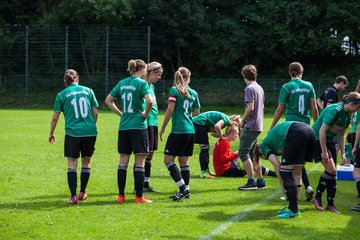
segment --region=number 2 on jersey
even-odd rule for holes
[[[185,110],[184,115],[185,113],[185,116],[189,119],[192,113],[190,111],[189,113],[189,108],[192,109],[193,102],[189,102],[188,100],[185,100],[183,106]]]

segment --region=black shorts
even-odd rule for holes
[[[360,149],[358,147],[358,155],[357,153],[355,157],[354,168],[360,168],[360,151],[359,153]]]
[[[313,129],[309,125],[299,122],[295,122],[291,124],[288,130],[283,149],[281,165],[290,166],[300,166],[305,164],[305,162],[312,162],[314,154],[315,136]]]
[[[231,165],[221,176],[222,177],[242,177],[246,175],[246,171],[242,169],[238,169],[238,168],[232,160]]]
[[[76,159],[80,157],[80,152],[82,158],[86,157],[90,157],[93,155],[95,148],[96,136],[86,137],[74,137],[66,134],[65,136],[64,149],[64,155],[65,157],[74,158]]]
[[[118,153],[123,154],[131,154],[132,152],[135,154],[147,154],[149,150],[148,149],[148,133],[147,129],[132,129],[130,130],[119,130],[118,133]]]
[[[174,156],[179,156],[181,157],[186,156],[192,156],[194,143],[195,134],[180,134],[170,133],[166,143],[164,154]]]
[[[147,130],[148,130],[149,147],[149,151],[152,152],[158,149],[158,127],[156,126],[148,126]]]
[[[194,143],[197,144],[204,144],[209,145],[209,141],[208,134],[209,130],[206,126],[198,124],[194,122],[193,123],[195,130],[195,138]]]
[[[336,143],[334,142],[327,142],[326,144],[328,151],[328,153],[329,151],[331,156],[328,156],[333,158],[335,165],[337,162],[336,145]],[[322,161],[321,153],[322,153],[320,142],[319,140],[316,140],[315,145],[314,161],[317,163]]]

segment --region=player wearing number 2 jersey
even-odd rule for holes
[[[68,185],[71,193],[71,197],[68,202],[70,204],[77,204],[79,200],[84,200],[87,198],[86,189],[90,174],[90,159],[93,154],[97,133],[96,123],[98,114],[98,103],[94,94],[93,90],[87,87],[79,85],[79,77],[77,71],[70,69],[65,71],[64,80],[66,88],[57,94],[54,105],[54,111],[51,122],[50,130],[49,143],[54,144],[55,142],[55,137],[54,132],[61,112],[64,112],[65,122],[65,136],[64,155],[68,160],[68,170],[67,174],[68,178]],[[77,181],[77,160],[81,154],[82,159],[81,182],[81,187],[79,197],[76,196]]]
[[[175,72],[174,85],[170,90],[168,102],[168,105],[160,132],[160,138],[162,141],[162,136],[171,117],[172,119],[172,129],[166,143],[164,154],[165,154],[164,161],[169,171],[171,176],[179,188],[179,191],[173,196],[170,197],[176,201],[184,197],[188,197],[190,193],[189,189],[190,171],[188,164],[188,157],[192,155],[193,151],[195,131],[192,120],[192,114],[197,115],[199,112],[200,104],[197,92],[189,87],[188,85],[190,81],[191,72],[185,67],[181,67]],[[177,166],[174,162],[175,156],[178,156],[181,172],[179,170]]]
[[[145,159],[148,152],[148,136],[146,119],[148,116],[152,106],[152,99],[149,90],[149,84],[141,78],[146,74],[146,62],[139,60],[130,60],[128,64],[128,70],[131,76],[122,80],[112,89],[105,102],[114,113],[121,117],[118,134],[118,151],[120,155],[117,178],[118,178],[118,189],[119,191],[118,202],[121,203],[125,202],[125,190],[127,169],[131,153],[133,152],[135,156],[134,178],[136,195],[135,202],[138,203],[149,203],[153,202],[143,196],[144,177],[145,179],[144,171]],[[122,110],[121,112],[115,104],[116,99],[121,100]],[[144,98],[146,101],[146,106],[144,110],[143,104]]]
[[[289,74],[291,78],[291,81],[283,85],[280,91],[278,102],[278,106],[275,112],[273,120],[270,129],[274,127],[282,115],[284,109],[286,109],[285,120],[288,121],[296,121],[305,123],[310,125],[310,117],[309,110],[311,110],[315,122],[318,117],[318,111],[316,101],[316,95],[312,83],[305,81],[301,79],[303,75],[303,66],[298,62],[294,62],[289,65]],[[313,190],[310,185],[306,171],[304,166],[302,174],[302,179],[305,186],[305,191],[306,199],[309,201],[313,198]]]

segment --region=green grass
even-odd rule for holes
[[[150,239],[198,239],[205,237],[216,239],[353,239],[360,234],[359,224],[360,214],[351,211],[350,207],[358,203],[354,181],[338,181],[338,191],[335,203],[342,214],[338,215],[328,212],[319,212],[314,209],[311,203],[305,202],[303,192],[300,201],[301,218],[286,220],[275,220],[276,211],[288,204],[279,200],[282,195],[276,178],[266,177],[267,190],[246,192],[237,191],[237,187],[245,183],[245,178],[232,179],[228,178],[219,178],[207,180],[198,178],[199,168],[198,158],[199,148],[195,146],[194,156],[190,160],[191,174],[191,198],[180,202],[172,202],[167,197],[178,190],[163,163],[163,154],[164,142],[160,142],[159,150],[154,154],[151,184],[162,193],[152,193],[147,196],[155,202],[152,204],[134,204],[132,171],[129,170],[126,189],[127,201],[123,206],[116,203],[117,189],[116,175],[119,156],[116,151],[118,118],[115,114],[102,110],[99,115],[98,128],[99,133],[93,158],[91,176],[87,191],[90,197],[77,206],[69,206],[65,203],[69,196],[66,175],[67,164],[63,156],[64,126],[63,116],[59,121],[56,131],[56,145],[51,145],[47,142],[52,111],[28,110],[0,110],[0,239]],[[311,163],[307,165],[312,186],[316,187],[322,167]],[[265,120],[265,130],[261,137],[263,138],[271,121],[271,114]],[[236,150],[238,142],[234,142],[231,149]],[[217,139],[210,137],[212,144]],[[269,163],[265,161],[265,165],[270,167]],[[162,123],[163,113],[159,121]],[[170,129],[168,125],[166,137]]]

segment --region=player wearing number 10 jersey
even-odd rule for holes
[[[68,202],[70,204],[74,204],[78,203],[78,200],[84,200],[88,197],[85,191],[90,175],[90,160],[93,154],[96,140],[97,132],[96,124],[98,112],[97,109],[98,103],[94,94],[93,90],[87,87],[79,85],[79,77],[77,71],[70,69],[65,71],[64,80],[66,88],[57,94],[54,105],[54,111],[51,123],[50,130],[49,143],[54,144],[55,142],[55,137],[54,132],[61,112],[64,112],[65,122],[65,136],[64,155],[68,160],[68,170],[67,174],[68,178],[68,185],[71,193],[71,197]],[[77,181],[77,160],[81,154],[82,159],[81,182],[81,187],[79,197],[76,196]]]
[[[162,141],[162,136],[169,121],[172,117],[172,129],[166,143],[164,154],[165,154],[164,161],[169,171],[172,178],[179,188],[179,190],[175,195],[170,197],[174,200],[179,200],[184,197],[188,197],[190,193],[189,191],[190,169],[188,163],[188,157],[192,155],[193,151],[195,132],[192,120],[192,114],[197,115],[199,112],[200,104],[197,92],[189,87],[188,85],[190,81],[191,72],[186,67],[181,67],[175,72],[174,85],[170,90],[168,102],[168,105],[159,135]],[[181,172],[179,170],[174,162],[175,156],[178,156]]]

